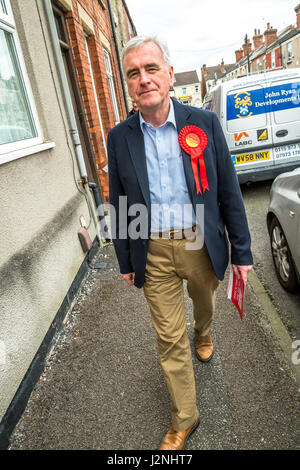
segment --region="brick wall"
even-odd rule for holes
[[[77,72],[90,134],[93,145],[104,200],[108,201],[108,175],[105,169],[107,162],[95,97],[86,48],[85,39],[85,33],[89,34],[87,40],[100,112],[105,140],[109,131],[115,124],[115,118],[111,94],[106,69],[103,48],[109,53],[120,120],[126,119],[126,111],[112,31],[107,1],[89,0],[72,0],[73,8],[65,14],[75,68]]]
[[[120,57],[121,57],[123,49],[125,45],[135,34],[135,30],[132,25],[131,20],[128,16],[123,1],[119,0],[111,0],[111,6],[113,13],[114,17],[117,21],[117,24],[115,24],[115,30]],[[130,111],[132,108],[132,102],[129,96],[127,86],[124,79],[124,81],[126,92],[126,96],[128,108]],[[130,30],[130,36],[129,33],[129,28]]]

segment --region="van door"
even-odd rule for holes
[[[271,82],[267,91],[270,102],[270,107],[272,123],[272,136],[274,145],[275,165],[290,164],[300,162],[300,74],[298,77],[277,81]]]
[[[265,98],[265,89],[263,84],[255,84],[254,86],[246,85],[242,88],[238,88],[228,91],[226,98],[226,127],[227,141],[237,173],[244,171],[259,170],[259,168],[274,167],[274,155],[272,141],[271,118],[270,119],[268,104]]]
[[[265,99],[265,87],[261,84],[256,84],[252,86],[246,85],[242,88],[231,90],[227,93],[226,102],[226,117],[227,137],[228,143],[237,172],[256,170],[261,168],[274,166],[274,155],[272,143],[271,119],[269,113],[268,105]]]

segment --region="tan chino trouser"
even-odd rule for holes
[[[185,239],[161,239],[149,240],[149,247],[146,268],[144,288],[144,293],[150,308],[152,321],[157,334],[158,350],[161,364],[167,387],[172,401],[171,412],[173,428],[178,431],[184,430],[193,424],[199,414],[196,403],[195,383],[190,344],[186,330],[186,320],[184,306],[183,279],[186,279],[188,292],[193,302],[194,314],[194,326],[196,340],[209,337],[215,303],[215,293],[219,282],[215,274],[205,245],[202,249],[192,250],[184,249],[189,241]]]

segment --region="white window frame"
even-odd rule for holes
[[[131,39],[133,37],[130,24],[129,20],[127,18],[127,23],[129,35],[129,39]]]
[[[94,74],[92,66],[90,54],[89,50],[88,39],[89,37],[87,33],[85,33],[85,42],[88,60],[90,71],[92,82],[94,94],[94,96],[96,104],[98,116],[100,124],[101,132],[103,143],[104,148],[106,156],[107,158],[107,150],[104,132],[103,126],[100,109],[99,105],[97,92],[95,82]]]
[[[34,101],[33,95],[28,77],[18,36],[11,6],[10,0],[3,0],[8,14],[3,13],[0,6],[0,29],[11,34],[14,43],[20,74],[22,78],[24,90],[30,111],[32,122],[36,132],[36,136],[32,138],[0,145],[0,164],[50,148],[56,145],[52,142],[48,142],[47,144],[43,144],[43,135]]]
[[[275,52],[275,48],[273,51],[272,49],[271,56],[271,67],[272,69],[275,68],[276,64]]]
[[[290,42],[292,41],[288,42],[286,47],[287,53],[287,63],[291,63],[292,61],[292,42]]]
[[[115,120],[115,124],[118,124],[120,122],[120,118],[119,113],[117,101],[115,90],[113,77],[111,65],[110,56],[108,52],[105,48],[103,48],[106,70],[110,89],[112,102],[116,121]]]

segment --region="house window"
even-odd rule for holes
[[[186,87],[183,87],[182,90],[182,95],[186,95],[187,94],[186,89]]]
[[[9,0],[0,0],[0,163],[4,161],[1,155],[42,143],[42,136],[34,104],[19,42],[10,2]]]
[[[266,70],[266,58],[264,55],[263,60],[263,69]]]
[[[97,110],[100,125],[102,138],[103,144],[105,151],[107,157],[107,151],[106,144],[103,127],[100,109],[97,94],[93,69],[92,68],[91,60],[88,43],[88,36],[89,35],[85,34],[85,42],[88,60],[92,82],[94,94]]]
[[[117,102],[114,85],[113,76],[111,66],[110,58],[108,52],[104,49],[103,48],[106,68],[109,84],[111,95],[113,106],[115,117],[116,123],[120,123],[120,119],[118,109]]]
[[[129,35],[129,39],[131,39],[133,37],[130,24],[128,20],[127,22],[128,29]]]
[[[5,4],[5,0],[0,0],[0,12],[6,15],[8,15],[8,12]]]
[[[198,93],[199,91],[199,86],[197,85],[195,85],[195,92]]]
[[[289,64],[292,60],[292,42],[288,42],[290,43],[287,43],[287,61]]]
[[[271,68],[275,68],[276,64],[275,59],[275,50],[273,50],[271,54]]]

